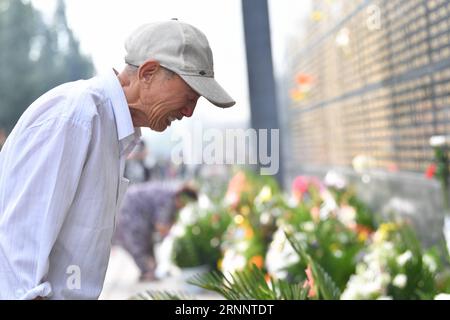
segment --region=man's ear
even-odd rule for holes
[[[153,75],[156,74],[160,67],[160,65],[158,61],[154,60],[146,60],[140,67],[138,73],[140,81],[141,80],[146,81],[144,82],[149,82]]]

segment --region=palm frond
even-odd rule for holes
[[[152,290],[146,290],[146,291],[138,294],[130,298],[132,300],[193,300],[194,298],[186,294],[166,291]]]
[[[282,280],[274,280],[271,276],[266,280],[265,276],[262,270],[254,265],[242,271],[238,271],[233,274],[229,274],[229,278],[221,272],[217,271],[212,271],[206,274],[197,275],[186,281],[190,284],[209,290],[214,291],[220,294],[225,298],[229,300],[305,300],[307,296],[307,288],[303,288],[301,284],[291,284]]]
[[[314,280],[320,296],[318,297],[328,300],[340,300],[341,293],[338,287],[331,277],[322,267],[322,266],[311,258],[302,244],[296,239],[291,235],[285,232],[285,235],[288,240],[293,248],[299,256],[301,260],[307,261],[307,262],[311,267]]]
[[[328,273],[317,263],[313,262],[311,265],[313,276],[317,284],[318,290],[322,298],[326,300],[340,300],[341,293],[334,281]]]

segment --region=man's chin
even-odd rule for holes
[[[150,129],[157,132],[161,132],[165,131],[168,127],[168,125],[160,125],[156,126],[149,126]]]

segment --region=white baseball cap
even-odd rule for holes
[[[196,92],[218,107],[225,108],[233,106],[236,103],[214,78],[213,61],[212,52],[206,37],[201,31],[189,24],[173,19],[168,21],[145,24],[136,29],[125,41],[125,47],[126,51],[125,62],[130,65],[139,66],[149,59],[153,59],[159,62],[160,65],[176,73]]]

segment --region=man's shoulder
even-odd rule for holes
[[[105,103],[106,97],[101,87],[97,85],[96,77],[86,80],[80,80],[63,84],[48,92],[48,98],[52,99],[54,97],[61,99],[61,103],[65,105],[67,111],[76,111],[80,113],[85,113],[88,117],[98,113],[98,108],[101,104]]]
[[[92,79],[75,81],[62,84],[48,91],[32,103],[22,116],[20,121],[27,127],[31,126],[35,126],[54,118],[65,119],[69,121],[84,123],[90,123],[97,117],[99,112],[98,108],[104,101],[105,97],[102,91],[92,84],[95,82],[95,78]]]

